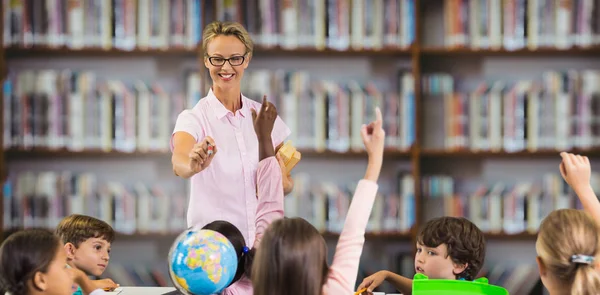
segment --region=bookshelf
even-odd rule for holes
[[[534,151],[527,150],[507,151],[501,147],[498,151],[475,151],[467,147],[449,149],[442,144],[428,144],[446,137],[438,117],[444,115],[445,106],[423,90],[427,87],[422,78],[442,71],[455,78],[450,83],[458,87],[451,92],[473,93],[475,88],[468,85],[459,85],[464,80],[476,77],[496,76],[514,71],[524,77],[538,78],[542,72],[550,70],[562,71],[571,66],[581,69],[599,69],[600,64],[593,62],[600,54],[600,42],[596,41],[600,32],[597,23],[590,23],[587,29],[576,27],[572,43],[565,46],[562,38],[556,37],[561,48],[550,42],[539,44],[526,38],[530,33],[510,33],[508,39],[503,38],[502,31],[512,32],[510,27],[502,28],[498,36],[489,24],[485,29],[494,48],[470,44],[481,37],[479,32],[470,38],[470,27],[480,25],[479,18],[456,19],[448,13],[471,1],[446,1],[441,5],[436,1],[417,0],[373,1],[374,5],[383,12],[384,5],[398,4],[404,14],[391,19],[398,22],[399,38],[380,39],[379,46],[362,46],[378,41],[365,31],[362,42],[353,35],[354,6],[344,5],[340,11],[346,11],[350,17],[332,16],[343,29],[320,32],[298,26],[288,28],[279,18],[280,27],[269,25],[261,26],[241,11],[256,11],[236,8],[258,7],[256,1],[220,1],[210,2],[202,1],[202,24],[215,19],[239,19],[257,41],[251,68],[266,69],[267,73],[245,73],[261,82],[277,79],[277,68],[286,68],[289,75],[322,77],[339,75],[342,81],[360,68],[368,68],[356,75],[360,84],[369,83],[372,75],[377,82],[387,79],[388,84],[403,84],[398,77],[388,78],[401,72],[412,75],[412,88],[414,121],[407,124],[414,134],[408,148],[396,148],[391,143],[385,153],[384,175],[391,179],[386,187],[395,187],[401,180],[393,176],[400,170],[412,178],[414,201],[414,223],[405,231],[371,231],[366,235],[367,244],[395,242],[414,245],[417,229],[432,208],[423,192],[422,182],[424,177],[442,172],[463,174],[482,182],[487,181],[477,174],[509,178],[509,176],[480,171],[493,168],[480,167],[500,163],[530,163],[554,169],[559,160],[557,148],[538,148]],[[177,76],[172,80],[181,80],[183,71],[179,64],[194,64],[193,70],[202,69],[202,54],[196,44],[142,49],[136,45],[126,49],[113,46],[107,49],[96,46],[75,49],[62,45],[52,47],[42,44],[21,45],[16,42],[1,48],[0,65],[22,65],[28,62],[45,65],[46,60],[68,61],[85,70],[94,71],[94,66],[105,62],[117,65],[134,59],[155,60],[161,65],[175,63],[174,67],[167,70],[168,74]],[[42,162],[58,158],[70,163],[102,161],[118,162],[159,160],[163,162],[161,175],[167,175],[170,155],[167,151],[102,151],[97,148],[74,152],[64,148],[52,149],[45,147],[24,148],[11,146],[5,149],[0,161],[0,171],[4,171],[3,180],[7,177],[12,164]],[[338,178],[357,179],[351,172],[362,169],[366,155],[363,151],[327,149],[327,142],[316,149],[312,141],[300,148],[304,162],[312,169],[308,173],[342,164],[349,174]],[[488,243],[506,242],[530,246],[535,240],[535,233],[486,233]],[[143,234],[135,232],[119,235],[119,241],[169,241],[175,234]],[[600,150],[596,145],[588,148],[567,148],[573,151],[597,158],[600,154]],[[201,86],[195,91],[204,96],[208,77],[204,70],[197,71]],[[135,25],[125,25],[123,40],[135,38]],[[274,15],[281,15],[294,7],[273,7]],[[504,1],[515,4],[517,11],[525,9],[521,1]],[[289,36],[305,36],[311,37],[289,43]],[[385,35],[388,29],[382,24],[373,30]],[[515,18],[515,28],[525,24],[525,19]],[[324,237],[335,239],[337,234],[324,230]],[[500,20],[503,16],[488,11],[488,17]],[[274,33],[279,33],[281,44],[272,41]],[[530,70],[529,66],[535,63],[549,64]],[[344,0],[335,0],[322,5],[337,5]],[[346,40],[345,45],[329,41],[335,39]],[[187,39],[198,40],[197,30]],[[312,26],[327,25],[324,18]],[[501,1],[490,1],[485,3],[500,5]],[[475,191],[469,187],[463,193],[469,194]],[[502,78],[489,78],[490,84]],[[368,1],[355,1],[366,6]],[[338,34],[326,39],[325,34]],[[386,87],[396,90],[400,85]],[[333,93],[348,93],[336,89]],[[275,5],[274,1],[260,1]],[[279,93],[267,87],[268,92]],[[288,70],[297,67],[299,71]]]

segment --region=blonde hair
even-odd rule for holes
[[[253,43],[247,30],[240,24],[236,22],[224,22],[216,21],[207,25],[203,30],[202,47],[205,57],[207,54],[207,49],[208,43],[218,36],[224,35],[225,36],[234,36],[241,41],[244,45],[246,49],[245,53],[251,55],[253,51]]]
[[[572,286],[570,294],[600,294],[600,272],[595,268],[596,262],[587,263],[580,263],[572,261],[574,255],[592,256],[595,261],[599,256],[599,228],[592,218],[583,211],[572,209],[562,209],[551,212],[544,220],[541,225],[536,244],[536,251],[550,273],[563,284]]]

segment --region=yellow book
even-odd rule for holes
[[[291,171],[295,166],[301,159],[301,153],[297,151],[295,147],[294,148],[291,142],[292,141],[288,141],[279,149],[278,153],[282,159],[285,165],[287,173],[290,173]]]

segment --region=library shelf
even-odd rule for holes
[[[514,240],[523,241],[531,241],[536,239],[537,237],[537,233],[523,232],[519,233],[514,233],[516,234],[508,233],[484,233],[485,238],[488,240],[502,241],[503,240],[511,240],[516,241]]]
[[[309,48],[291,48],[289,49],[281,47],[255,47],[253,55],[258,56],[304,56],[308,57],[325,56],[368,56],[375,57],[380,56],[384,57],[403,56],[410,56],[413,52],[411,48],[388,48],[386,47],[378,49],[355,49],[339,50],[328,48],[320,49],[308,47]]]
[[[146,152],[141,151],[127,152],[116,151],[114,150],[108,151],[93,149],[89,149],[80,151],[76,151],[64,149],[34,148],[30,149],[9,149],[4,151],[4,156],[7,161],[20,159],[41,158],[60,158],[71,157],[76,158],[83,157],[87,158],[102,157],[166,157],[170,158],[171,153],[169,152],[152,151]]]
[[[57,48],[42,46],[44,47],[9,47],[4,49],[6,59],[17,58],[32,58],[37,57],[41,58],[54,57],[67,57],[71,58],[78,57],[122,57],[145,56],[169,56],[196,57],[198,52],[197,48],[178,48],[176,47],[164,49],[143,49],[137,48],[130,50],[126,50],[114,48],[105,49],[103,48],[86,48],[76,49],[65,47],[55,47]]]
[[[121,233],[117,233],[117,240],[134,240],[138,239],[151,240],[174,239],[180,234],[183,230],[181,232],[177,232],[157,233],[152,232],[144,233],[138,232],[130,234]],[[365,232],[365,239],[380,239],[401,240],[405,240],[409,241],[412,236],[410,233],[400,232]],[[325,239],[332,239],[339,238],[340,234],[334,232],[326,231],[321,233]]]
[[[300,149],[298,150],[302,155],[302,157],[321,158],[319,157],[332,158],[367,158],[367,152],[363,150],[361,151],[355,151],[351,150],[347,151],[338,151],[326,150],[322,151],[312,150]],[[409,159],[411,156],[411,150],[400,150],[392,148],[386,148],[384,151],[384,158]]]
[[[561,150],[547,150],[525,151],[507,152],[509,151],[484,151],[462,150],[427,149],[425,149],[420,152],[422,159],[433,158],[431,159],[446,158],[470,158],[477,159],[500,158],[521,158],[525,159],[530,158],[560,158],[560,154]],[[578,149],[568,150],[567,152],[589,156],[600,156],[600,148],[592,148],[590,149]]]
[[[420,49],[420,54],[424,56],[433,56],[437,57],[450,56],[458,56],[462,55],[471,56],[504,56],[508,57],[521,56],[570,56],[583,55],[585,56],[596,55],[600,56],[600,46],[591,46],[589,47],[573,47],[564,49],[554,48],[545,48],[529,49],[527,48],[514,50],[510,50],[502,48],[497,50],[493,49],[481,49],[465,47],[457,48],[433,47],[425,47]]]

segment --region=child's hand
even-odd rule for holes
[[[263,96],[263,100],[261,108],[258,114],[257,114],[255,109],[251,109],[254,126],[255,131],[259,139],[270,139],[274,124],[277,117],[277,111],[275,106],[271,103],[267,101],[266,95]]]
[[[387,277],[387,272],[385,271],[380,271],[364,279],[362,283],[359,285],[358,290],[365,289],[366,287],[366,292],[362,294],[367,294],[371,293],[371,292],[385,281]]]
[[[590,163],[588,157],[583,156],[579,155],[575,155],[571,153],[563,152],[560,154],[563,160],[560,165],[560,171],[563,178],[569,185],[572,189],[576,191],[586,187],[590,186],[591,170]]]
[[[207,136],[198,143],[196,143],[192,149],[189,154],[190,160],[190,169],[194,174],[198,173],[208,167],[217,151],[217,148],[214,141],[210,136]]]
[[[293,189],[294,185],[294,183],[293,179],[289,173],[287,173],[287,170],[282,158],[281,158],[279,154],[276,154],[276,157],[279,163],[281,169],[282,177],[283,184],[284,194],[285,195],[289,194]]]
[[[385,132],[382,127],[382,115],[378,106],[375,110],[376,116],[376,120],[368,125],[363,125],[361,129],[361,136],[369,157],[382,157],[384,148]]]
[[[107,279],[96,280],[94,281],[93,282],[96,289],[102,289],[105,291],[115,291],[113,290],[119,287],[119,284],[117,284],[113,281],[112,280],[107,278]]]

